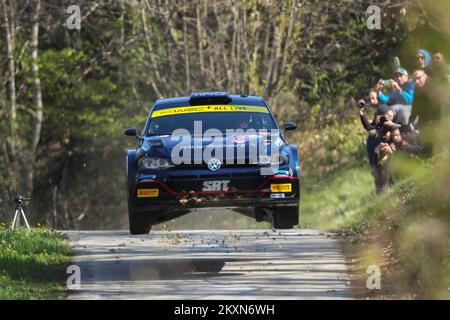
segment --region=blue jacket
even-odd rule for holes
[[[379,102],[382,104],[386,104],[391,105],[395,104],[408,105],[412,105],[414,100],[415,82],[416,81],[410,80],[403,86],[403,90],[401,94],[396,91],[393,92],[388,96],[381,92],[379,98]]]

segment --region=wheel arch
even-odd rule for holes
[[[126,158],[127,183],[129,187],[130,186],[135,182],[135,178],[138,168],[138,166],[136,158],[136,150],[128,150]]]
[[[289,162],[290,169],[292,169],[294,173],[294,176],[300,178],[300,164],[298,152],[298,146],[293,144],[289,144],[291,145],[288,145],[288,152],[290,161]]]

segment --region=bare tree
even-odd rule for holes
[[[40,140],[42,128],[43,116],[43,104],[41,83],[39,73],[38,56],[39,34],[39,30],[41,6],[41,0],[34,0],[35,10],[33,16],[33,21],[31,33],[31,68],[33,79],[32,85],[33,89],[33,102],[35,109],[33,119],[33,128],[31,140],[31,144],[27,152],[26,162],[24,165],[25,174],[24,176],[26,189],[27,192],[31,192],[33,187],[34,163],[36,151]]]
[[[17,125],[16,86],[16,81],[15,77],[16,73],[14,50],[15,50],[15,26],[14,19],[15,21],[13,6],[10,4],[8,7],[6,0],[2,0],[2,9],[6,34],[7,54],[9,77],[8,81],[9,85],[10,120],[10,136],[9,143],[11,151],[11,157],[14,158],[16,149],[16,139]]]

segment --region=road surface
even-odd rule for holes
[[[351,299],[350,280],[347,266],[338,242],[330,235],[312,230],[209,230],[207,231],[152,231],[149,235],[131,236],[128,231],[64,231],[75,250],[74,264],[81,268],[81,288],[70,291],[68,299],[249,299]]]

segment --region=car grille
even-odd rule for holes
[[[262,184],[266,177],[258,174],[259,173],[233,173],[231,174],[219,174],[213,175],[207,174],[203,174],[184,176],[179,176],[167,177],[166,182],[167,186],[172,190],[176,192],[188,192],[192,191],[201,192],[203,188],[203,181],[230,180],[229,186],[231,191],[255,190]]]

